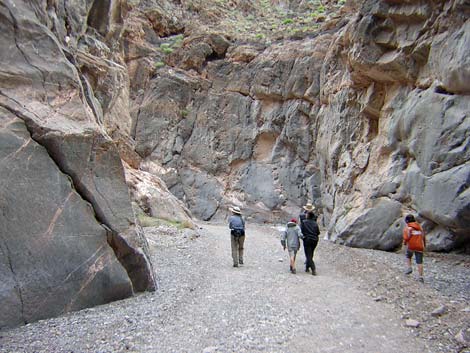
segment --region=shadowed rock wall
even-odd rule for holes
[[[1,265],[0,298],[4,304],[0,310],[0,328],[25,323],[130,296],[136,291],[155,289],[154,274],[146,252],[146,242],[134,217],[118,149],[108,132],[119,131],[127,135],[130,124],[128,109],[117,115],[120,104],[127,104],[126,89],[116,89],[100,97],[94,94],[90,80],[93,76],[90,68],[107,73],[104,77],[112,77],[113,87],[120,87],[115,83],[127,80],[127,72],[123,67],[84,49],[88,40],[98,49],[101,43],[87,34],[87,19],[93,26],[97,16],[108,23],[101,22],[98,31],[104,31],[111,36],[122,5],[119,1],[102,2],[100,9],[88,2],[41,1],[1,1],[0,6],[0,83],[0,237]],[[107,82],[95,83],[97,87],[104,87]]]

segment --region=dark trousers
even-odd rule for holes
[[[316,247],[318,243],[318,240],[314,240],[304,239],[303,242],[304,249],[306,260],[306,267],[307,271],[310,267],[314,272],[315,270],[315,264],[313,260],[314,252]]]

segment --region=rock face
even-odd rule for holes
[[[182,48],[171,56],[171,68],[165,67],[158,70],[145,89],[143,104],[136,117],[136,150],[144,160],[162,167],[160,175],[175,195],[184,200],[195,215],[203,220],[224,218],[229,205],[234,204],[244,208],[248,216],[261,221],[277,221],[297,214],[300,206],[310,198],[318,207],[330,239],[352,246],[392,250],[401,246],[402,217],[409,212],[416,213],[428,232],[428,250],[445,251],[468,245],[469,211],[468,179],[469,175],[468,63],[469,10],[463,1],[406,2],[373,0],[359,3],[350,2],[342,20],[332,19],[316,37],[264,47],[257,45],[227,46],[214,46],[214,35],[185,41]],[[192,52],[190,65],[186,58]]]
[[[127,76],[124,67],[86,51],[86,42],[93,39],[85,34],[87,21],[92,25],[100,15],[109,23],[99,23],[99,29],[111,36],[119,18],[120,1],[106,3],[110,6],[103,10],[95,3],[75,1],[73,5],[59,1],[50,4],[42,1],[9,1],[0,3],[0,61],[2,65],[0,76],[0,171],[1,275],[0,296],[3,303],[9,303],[0,310],[0,327],[12,326],[127,297],[138,291],[155,289],[154,273],[146,253],[146,241],[135,221],[117,145],[112,140],[109,134],[128,135],[130,126],[129,112],[119,115],[119,106],[128,101],[125,90],[116,90],[100,97],[100,88],[105,91],[110,82],[93,82],[98,89],[95,97],[90,79],[93,75],[89,65],[106,74],[106,78],[114,82],[125,81]]]

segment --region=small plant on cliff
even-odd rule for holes
[[[181,116],[184,118],[186,118],[188,115],[189,114],[189,110],[185,109],[182,109],[181,112]]]
[[[160,61],[159,61],[155,63],[155,68],[159,69],[160,68],[164,67],[166,64],[164,62]]]
[[[288,19],[283,20],[282,24],[283,23],[285,25],[292,24],[294,22],[293,19],[288,18]]]
[[[173,53],[173,49],[168,47],[164,48],[162,48],[163,53],[168,54],[169,54]]]

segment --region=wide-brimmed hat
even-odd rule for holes
[[[304,206],[303,205],[303,209],[310,212],[311,211],[315,210],[315,207],[312,205],[314,204],[308,203]]]
[[[241,214],[241,212],[240,208],[235,206],[235,207],[230,208],[230,211],[236,214]]]

